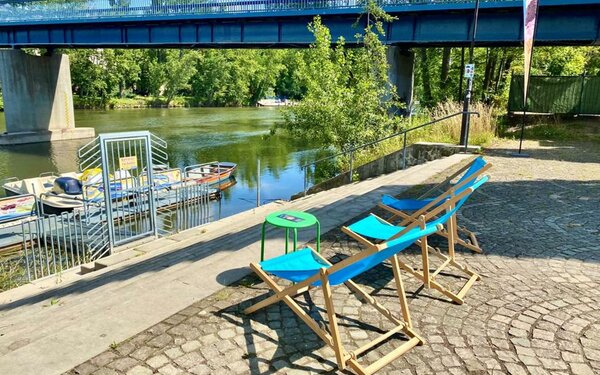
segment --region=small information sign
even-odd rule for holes
[[[473,64],[466,64],[465,66],[464,77],[470,79],[474,78],[475,69],[475,65]]]
[[[128,170],[137,169],[137,157],[135,156],[126,156],[128,157],[123,157],[119,158],[119,166],[121,170]]]

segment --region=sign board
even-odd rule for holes
[[[128,157],[123,157],[119,158],[119,168],[122,170],[126,170],[137,169],[137,157],[135,156],[126,156]]]
[[[474,78],[475,69],[475,65],[473,64],[466,64],[465,66],[464,77],[470,79]]]

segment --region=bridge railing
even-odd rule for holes
[[[254,12],[273,12],[284,11],[359,8],[364,6],[366,0],[0,0],[0,23],[28,23],[45,22],[99,20],[125,17],[130,18],[169,17]],[[475,3],[475,0],[376,0],[382,6],[401,6],[455,4]],[[482,0],[482,2],[513,2],[521,0]]]

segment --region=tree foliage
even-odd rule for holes
[[[315,37],[315,41],[311,46],[303,64],[300,65],[300,73],[306,82],[306,92],[300,104],[290,107],[284,114],[285,122],[284,127],[295,136],[307,138],[315,144],[324,147],[332,146],[339,150],[358,145],[378,138],[395,130],[397,125],[391,115],[392,107],[398,104],[395,91],[388,79],[388,66],[385,47],[379,39],[383,34],[383,26],[384,14],[370,11],[366,14],[368,18],[363,33],[357,34],[357,41],[364,45],[360,48],[346,48],[346,41],[342,38],[338,39],[334,48],[331,48],[332,40],[329,29],[321,23],[321,19],[317,16],[310,25],[309,29]]]
[[[298,116],[290,114],[288,119],[293,128],[309,132],[315,143],[340,145],[370,138],[372,134],[384,133],[398,126],[387,114],[397,98],[386,79],[385,46],[378,41],[384,34],[381,27],[387,16],[369,3],[366,11],[359,23],[367,24],[354,41],[335,40],[320,22],[311,24],[311,30],[317,38],[310,49],[280,50],[269,49],[261,50],[210,49],[200,50],[139,49],[67,49],[59,52],[70,55],[73,92],[81,98],[89,98],[105,104],[112,99],[139,96],[160,97],[162,103],[171,101],[174,97],[185,96],[190,103],[202,106],[252,106],[265,97],[279,96],[304,101],[296,111]],[[468,48],[415,48],[415,100],[428,107],[444,101],[461,101],[467,84],[462,77],[464,63],[468,63]],[[473,53],[476,69],[473,100],[505,105],[508,98],[510,79],[513,74],[523,74],[523,48],[476,48]],[[596,47],[536,47],[534,53],[532,75],[600,75],[600,50]],[[348,44],[363,43],[365,48],[348,48]],[[27,53],[42,54],[44,50],[30,49]],[[322,125],[309,127],[309,122]]]

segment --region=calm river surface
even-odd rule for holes
[[[99,111],[76,111],[75,115],[77,127],[94,127],[97,134],[111,132],[147,130],[167,141],[170,164],[177,167],[218,160],[238,163],[236,175],[237,184],[226,191],[221,202],[213,205],[214,215],[223,217],[256,207],[257,159],[261,160],[261,197],[262,203],[275,199],[288,199],[303,188],[303,176],[300,166],[308,160],[314,160],[314,154],[306,143],[297,141],[282,135],[269,136],[269,129],[281,119],[281,111],[273,108],[194,108],[190,109],[142,109]],[[21,178],[36,176],[44,172],[68,172],[77,170],[77,151],[87,140],[16,146],[0,148],[0,179],[15,176]],[[3,113],[0,119],[1,132],[5,129]]]

